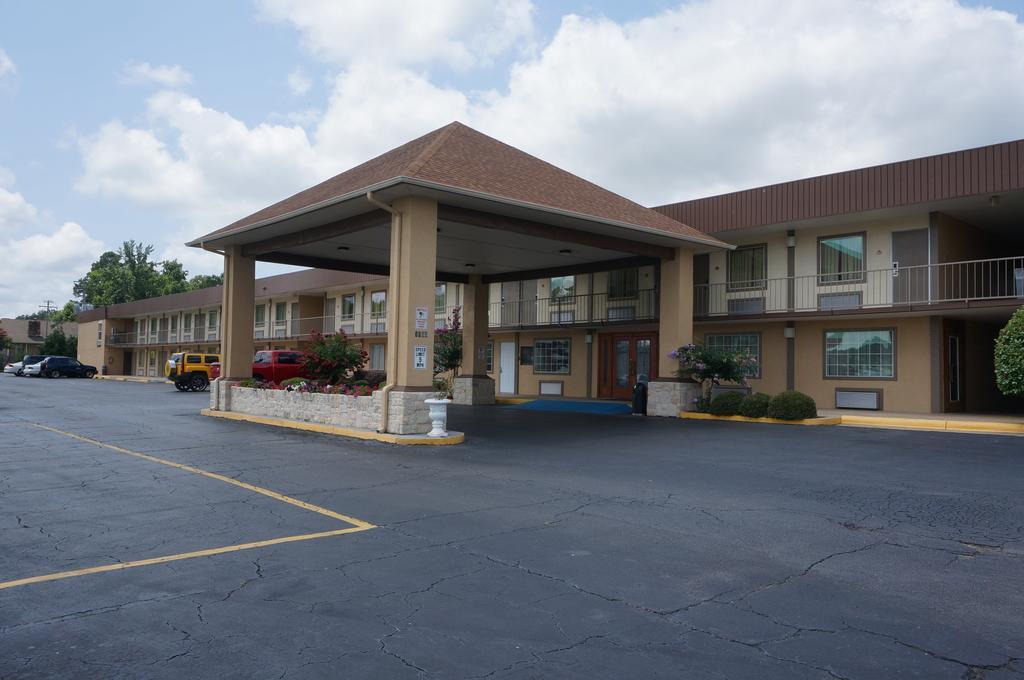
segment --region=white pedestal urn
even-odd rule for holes
[[[427,436],[432,437],[446,437],[448,434],[446,429],[447,413],[447,405],[453,402],[447,398],[429,398],[424,401],[428,405],[429,411],[429,416],[432,428],[429,432]]]

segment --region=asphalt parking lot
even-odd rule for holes
[[[0,386],[0,678],[846,678],[1010,679],[1024,677],[1024,438],[848,428],[810,428],[518,411],[500,407],[454,408],[451,425],[467,432],[467,443],[452,448],[396,447],[200,417],[209,395],[176,392],[170,385],[1,377]]]

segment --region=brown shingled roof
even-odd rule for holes
[[[332,199],[364,190],[391,179],[406,178],[484,194],[547,208],[664,232],[677,236],[713,243],[715,239],[669,217],[640,205],[458,122],[447,125],[209,234],[201,241],[224,236],[261,222],[269,221]]]

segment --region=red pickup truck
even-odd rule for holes
[[[252,377],[258,380],[277,383],[293,377],[305,377],[302,372],[302,352],[291,350],[264,350],[256,353],[252,366]],[[220,364],[213,364],[211,379],[220,377]]]

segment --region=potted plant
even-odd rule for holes
[[[434,397],[425,400],[428,406],[432,428],[427,436],[438,437],[446,436],[447,407],[453,399],[455,377],[461,365],[462,357],[462,344],[460,310],[455,307],[451,317],[445,325],[435,330],[433,379]]]

